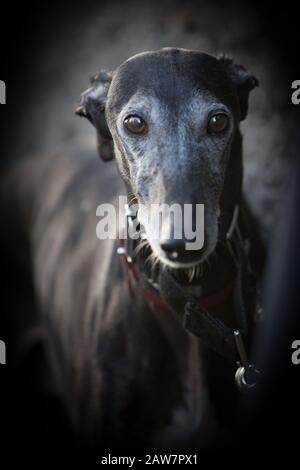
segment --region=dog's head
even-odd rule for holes
[[[136,55],[126,61],[112,73],[101,72],[92,79],[92,87],[83,93],[77,113],[86,116],[97,129],[99,155],[106,161],[116,156],[119,169],[129,191],[141,205],[148,207],[154,204],[176,205],[181,208],[188,203],[191,208],[192,226],[195,230],[196,204],[204,204],[204,246],[200,249],[187,251],[184,234],[178,239],[177,215],[162,220],[159,240],[153,236],[153,228],[148,220],[140,219],[154,253],[164,262],[177,267],[190,266],[200,262],[214,250],[221,232],[225,230],[231,218],[233,206],[239,194],[241,182],[240,142],[238,124],[247,114],[249,92],[259,83],[242,66],[236,65],[226,57],[216,58],[210,55],[190,50],[166,48],[155,52],[147,52]]]

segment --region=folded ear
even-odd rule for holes
[[[97,147],[99,155],[104,161],[112,160],[114,156],[113,143],[111,134],[107,125],[105,114],[105,107],[107,95],[112,78],[112,72],[101,71],[90,79],[91,87],[82,93],[80,103],[75,112],[77,115],[86,117],[94,126],[97,131]]]
[[[218,60],[223,64],[227,71],[236,89],[238,97],[240,110],[240,121],[244,120],[247,114],[248,108],[248,102],[249,94],[251,90],[259,85],[259,82],[257,78],[249,73],[243,66],[234,63],[231,57],[221,55]]]

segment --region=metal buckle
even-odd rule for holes
[[[130,204],[125,204],[126,228],[126,238],[124,242],[124,246],[118,247],[117,250],[117,254],[120,256],[125,256],[128,263],[132,263],[132,257],[134,248],[134,244],[135,240],[129,235],[133,232],[133,222],[136,217],[136,215],[129,205]]]
[[[238,389],[243,392],[246,392],[254,388],[257,384],[259,380],[261,373],[254,365],[249,363],[248,359],[242,338],[241,334],[239,330],[235,330],[234,333],[235,340],[240,359],[238,363],[239,366],[235,374],[235,379]]]
[[[125,244],[126,248],[127,261],[130,263],[132,262],[132,258],[134,247],[134,239],[129,235],[132,233],[133,225],[133,221],[136,217],[136,215],[132,210],[129,204],[125,204],[126,227],[126,235],[127,235]]]

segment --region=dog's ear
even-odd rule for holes
[[[243,66],[234,63],[231,57],[224,55],[220,55],[219,60],[223,65],[226,69],[228,73],[236,88],[237,93],[239,101],[240,113],[240,121],[244,120],[247,114],[248,108],[248,100],[250,91],[259,85],[259,82],[257,78],[249,73]]]
[[[113,143],[111,134],[107,125],[105,114],[105,107],[107,95],[112,78],[112,72],[101,71],[90,79],[91,87],[82,93],[80,103],[75,112],[77,115],[86,117],[94,126],[97,131],[97,147],[99,155],[104,161],[112,160],[114,156]]]

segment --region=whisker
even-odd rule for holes
[[[135,248],[133,251],[133,256],[136,256],[139,252],[140,254],[140,251],[146,247],[149,247],[150,249],[150,245],[148,241],[149,240],[142,240]]]

